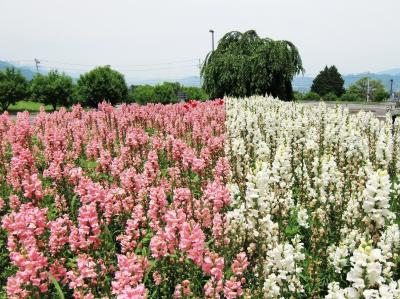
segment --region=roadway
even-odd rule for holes
[[[381,119],[385,118],[386,114],[392,109],[395,107],[395,103],[392,102],[376,103],[369,104],[365,103],[342,103],[336,102],[334,103],[324,102],[329,106],[335,107],[337,105],[344,107],[349,109],[350,113],[356,113],[362,110],[367,111],[374,112],[377,117]],[[320,103],[318,102],[313,102],[309,101],[311,102],[302,102],[309,105],[317,105]]]

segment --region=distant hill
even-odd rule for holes
[[[292,83],[293,89],[297,91],[303,92],[307,92],[310,90],[314,77],[306,76],[297,76],[293,79]]]
[[[377,72],[377,74],[384,75],[388,75],[395,76],[400,75],[400,68],[392,68],[394,69],[384,70],[386,71]]]

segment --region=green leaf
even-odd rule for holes
[[[57,292],[57,293],[59,299],[63,299],[65,298],[62,290],[59,284],[52,274],[49,272],[47,272],[50,278],[50,279],[54,286]]]

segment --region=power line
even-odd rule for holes
[[[193,68],[198,67],[198,65],[190,64],[192,65],[173,66],[169,67],[157,68],[152,68],[132,69],[123,69],[117,68],[118,71],[125,72],[140,72],[155,71],[159,71],[176,69],[189,68]],[[46,68],[53,69],[57,69],[69,71],[77,71],[86,72],[90,70],[91,69],[85,69],[66,67],[68,68],[62,67],[57,67],[53,65],[43,64],[41,64],[41,66]]]
[[[132,78],[129,73],[138,73],[155,72],[162,71],[179,70],[200,69],[202,64],[201,60],[187,59],[185,60],[173,61],[161,63],[146,64],[136,65],[137,66],[146,66],[148,67],[136,68],[129,68],[134,66],[132,65],[113,65],[117,70],[126,73],[125,78],[127,79],[140,80],[140,78]],[[92,68],[97,66],[95,65],[83,64],[71,63],[49,60],[44,59],[40,59],[34,58],[34,64],[27,64],[19,66],[15,66],[21,69],[31,69],[36,68],[36,72],[39,73],[39,63],[42,68],[42,71],[46,71],[52,69],[67,73],[77,73],[88,72]],[[195,61],[198,63],[179,65],[177,65],[186,62],[193,62]],[[24,61],[28,61],[32,62],[32,60],[17,60],[20,62]],[[65,64],[65,66],[60,66],[56,64]],[[84,66],[81,68],[77,66]],[[161,66],[159,67],[153,67],[155,66]]]
[[[193,62],[198,60],[196,59],[188,59],[184,60],[180,60],[167,62],[157,63],[145,64],[125,65],[114,65],[114,67],[136,67],[155,66],[168,65],[179,64],[189,62]],[[62,64],[76,66],[80,66],[95,67],[99,65],[90,64],[86,64],[72,63],[59,61],[49,60],[43,60],[41,61],[51,63],[58,64]]]

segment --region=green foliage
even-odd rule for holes
[[[154,101],[161,103],[167,104],[168,103],[174,103],[178,102],[178,99],[177,94],[180,88],[180,84],[178,83],[164,82],[163,84],[159,84],[154,87]]]
[[[377,91],[376,90],[375,96],[375,100],[378,101],[383,101],[387,100],[390,96],[389,92],[385,91],[387,90],[381,89]]]
[[[331,92],[328,93],[322,97],[324,101],[337,101],[338,99],[337,95],[335,93]]]
[[[277,41],[267,38],[260,38],[254,30],[251,30],[243,33],[235,31],[225,34],[220,41],[216,50],[208,54],[201,70],[201,75],[203,79],[203,89],[213,98],[221,98],[226,95],[240,97],[269,94],[284,100],[289,100],[293,99],[293,92],[291,82],[295,74],[299,73],[303,71],[302,62],[297,48],[290,41]]]
[[[312,91],[309,92],[305,94],[304,93],[303,100],[308,101],[312,101],[319,100],[321,99],[320,95],[314,92],[310,92]]]
[[[344,81],[341,75],[338,71],[334,65],[330,67],[325,66],[324,70],[321,71],[314,80],[310,91],[317,93],[321,96],[327,95],[329,93],[334,93],[338,97],[345,93],[344,85]]]
[[[134,88],[130,93],[130,101],[135,102],[139,104],[144,104],[152,102],[154,98],[154,87],[150,85],[142,85]]]
[[[369,80],[369,100],[372,101],[382,101],[388,98],[388,94],[385,90],[385,89],[383,85],[380,81],[376,80]],[[350,93],[356,96],[361,99],[366,99],[368,90],[368,79],[369,78],[365,77],[359,80],[352,85],[348,88],[348,93]]]
[[[352,102],[361,101],[364,99],[360,98],[357,94],[352,93],[347,90],[340,98],[341,101]]]
[[[188,97],[188,99],[198,100],[202,100],[203,101],[209,99],[209,97],[207,93],[201,88],[195,87],[182,87],[182,91],[186,93]]]
[[[48,274],[50,278],[50,280],[54,286],[56,290],[57,296],[57,298],[62,299],[64,299],[65,298],[62,290],[59,284],[52,274],[49,271]]]
[[[187,93],[188,99],[203,100],[208,99],[208,96],[203,89],[195,87],[186,87],[182,86],[177,82],[165,82],[155,86],[147,85],[131,86],[129,96],[129,102],[135,102],[140,104],[153,103],[161,103],[165,104],[170,103],[175,103],[179,101],[177,95],[179,91]]]
[[[77,83],[77,93],[78,99],[84,106],[95,107],[103,101],[109,102],[113,105],[127,100],[128,90],[124,77],[122,74],[112,69],[108,65],[103,67],[98,67],[80,76]]]
[[[304,99],[304,95],[303,93],[298,91],[294,91],[293,93],[294,97],[294,101],[302,101]]]
[[[0,112],[7,110],[10,105],[15,103],[20,100],[24,100],[27,96],[27,82],[20,72],[14,68],[7,68],[3,71],[0,71]]]
[[[30,87],[31,98],[35,101],[40,102],[46,105],[52,105],[54,111],[57,106],[68,106],[72,103],[71,99],[73,94],[74,86],[71,77],[64,74],[60,74],[57,70],[51,71],[46,76],[38,74],[33,78],[31,82]]]
[[[29,101],[19,101],[14,104],[10,105],[7,110],[7,111],[11,113],[15,113],[24,111],[33,112],[39,112],[41,107],[44,105],[42,104],[37,102]],[[46,112],[51,112],[53,109],[51,105],[47,105],[43,107]]]

